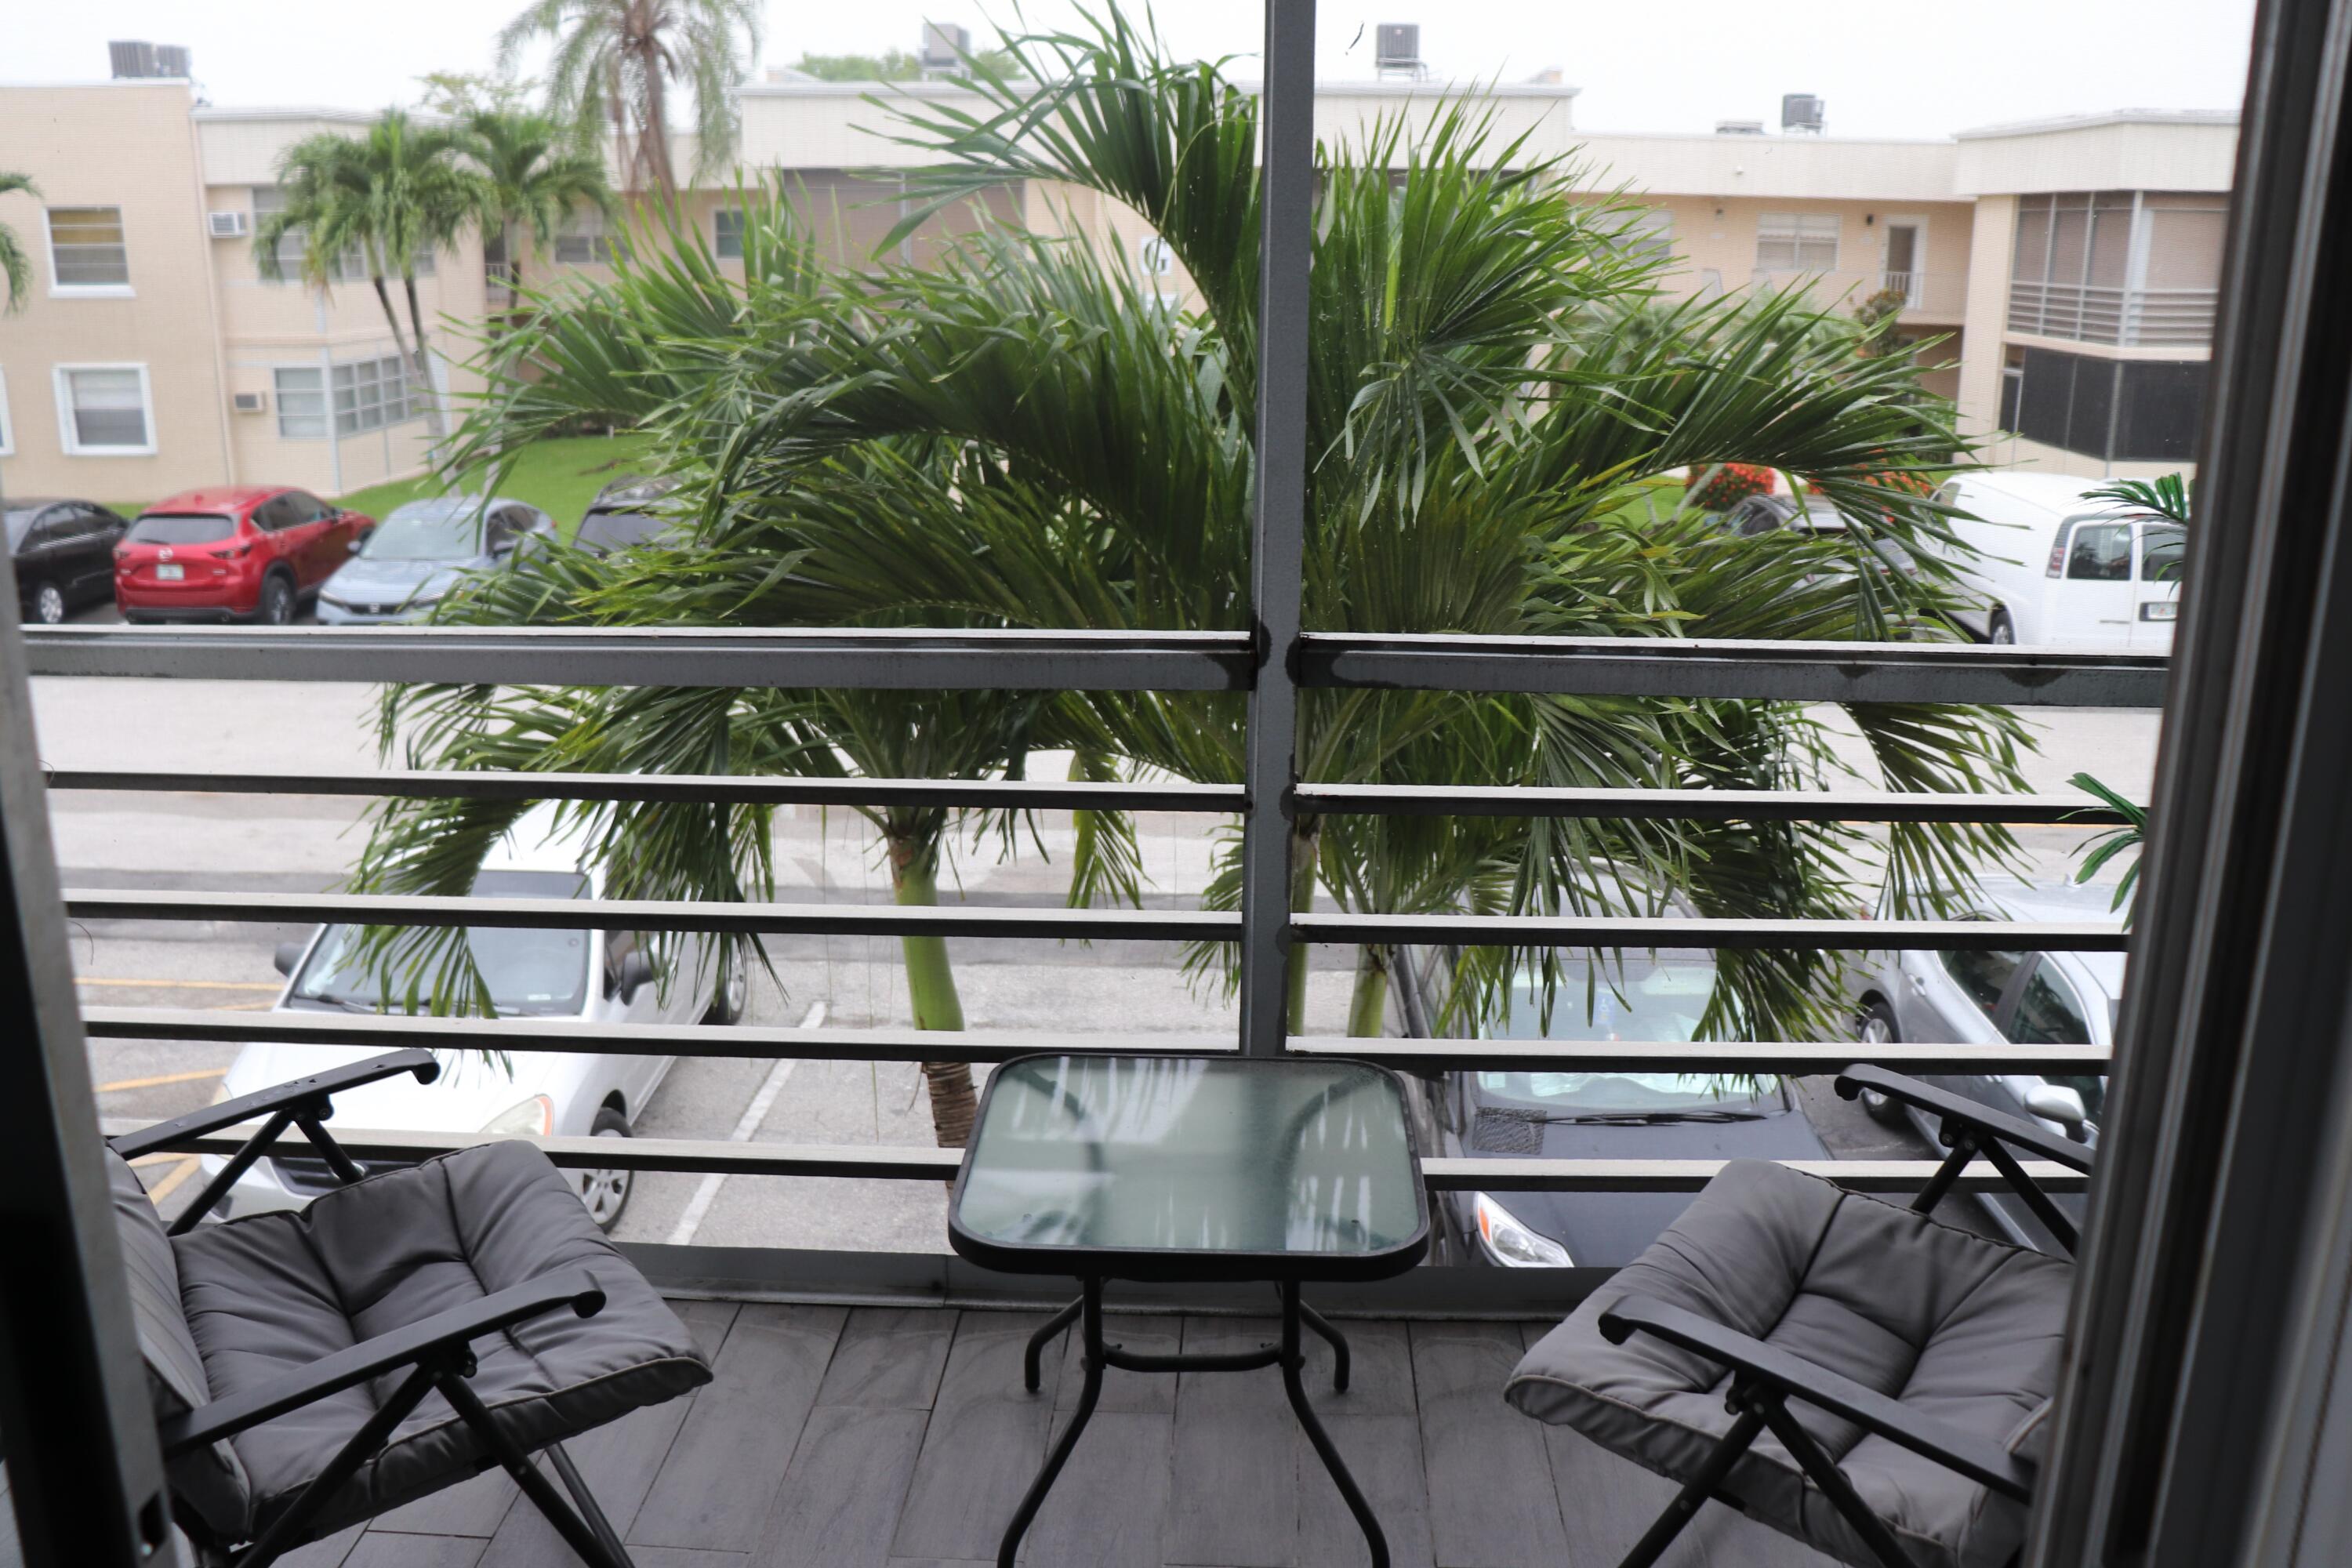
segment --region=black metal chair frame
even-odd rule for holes
[[[182,1526],[215,1561],[237,1568],[264,1568],[302,1541],[302,1531],[336,1489],[382,1448],[428,1394],[437,1390],[480,1442],[487,1457],[475,1473],[499,1464],[589,1568],[634,1568],[629,1554],[561,1443],[541,1449],[570,1495],[570,1503],[496,1424],[467,1381],[476,1370],[473,1342],[564,1308],[584,1320],[603,1310],[606,1296],[583,1268],[495,1293],[343,1350],[231,1398],[215,1401],[159,1425],[159,1437],[166,1459],[194,1451],[378,1377],[406,1371],[394,1394],[345,1444],[268,1530],[242,1548],[205,1543],[210,1534],[183,1510]],[[184,1146],[192,1140],[264,1117],[263,1126],[235,1152],[168,1230],[176,1237],[196,1226],[289,1126],[299,1130],[345,1186],[365,1174],[325,1129],[335,1092],[408,1072],[425,1084],[436,1079],[440,1067],[428,1051],[410,1048],[263,1089],[108,1141],[114,1152],[127,1161]]]
[[[1834,1373],[1685,1309],[1628,1297],[1601,1314],[1598,1327],[1609,1342],[1622,1344],[1638,1331],[1710,1360],[1732,1374],[1726,1406],[1736,1418],[1701,1469],[1688,1479],[1654,1524],[1622,1559],[1619,1568],[1650,1568],[1710,1498],[1739,1502],[1721,1489],[1733,1468],[1759,1436],[1769,1430],[1885,1568],[1917,1568],[1889,1526],[1861,1500],[1832,1458],[1788,1410],[1791,1401],[1818,1407],[2018,1501],[2031,1501],[2036,1465]],[[1942,1118],[1941,1140],[1951,1152],[1909,1208],[1922,1215],[1934,1210],[1972,1160],[1981,1153],[2071,1255],[2078,1242],[2075,1227],[2020,1165],[2017,1151],[2088,1174],[2095,1163],[2090,1150],[2036,1124],[1881,1068],[1857,1065],[1834,1080],[1839,1096],[1851,1100],[1866,1089]]]

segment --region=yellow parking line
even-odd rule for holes
[[[76,984],[82,986],[156,989],[209,989],[276,993],[283,983],[240,982],[197,979],[153,979],[110,977],[78,977]]]
[[[137,1089],[215,1079],[225,1076],[226,1068],[191,1071],[116,1081],[97,1086],[96,1092],[104,1093]]]
[[[152,1203],[159,1204],[199,1167],[200,1162],[196,1156],[184,1156],[180,1164],[147,1191]]]

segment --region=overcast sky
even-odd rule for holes
[[[1397,0],[1374,11],[1339,2],[1321,6],[1319,72],[1327,79],[1370,76],[1371,24],[1418,20],[1424,55],[1440,79],[1518,79],[1556,66],[1582,91],[1574,109],[1577,125],[1591,131],[1706,132],[1719,118],[1777,120],[1780,93],[1811,91],[1825,98],[1832,135],[1936,136],[1979,124],[2128,107],[2237,109],[2242,91],[2253,0],[1950,0],[1927,5],[1849,0]],[[105,76],[107,39],[128,37],[191,46],[196,74],[215,103],[236,106],[320,103],[365,109],[414,100],[415,76],[436,69],[486,69],[496,30],[520,0],[112,0],[79,5],[4,0],[11,16],[0,34],[0,81],[83,80]],[[964,0],[863,0],[852,5],[769,0],[760,62],[784,65],[802,55],[913,47],[923,19],[963,23],[983,39],[1014,7]],[[1157,8],[1169,46],[1182,57],[1252,54],[1263,14],[1257,0],[1170,0]],[[1029,0],[1032,25],[1061,24],[1076,12],[1067,0]]]

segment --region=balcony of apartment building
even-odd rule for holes
[[[1805,644],[1331,633],[1299,626],[1304,443],[1268,444],[1258,474],[1253,631],[1160,635],[897,630],[633,633],[455,628],[0,629],[0,817],[9,883],[0,991],[14,1049],[0,1055],[0,1414],[26,1563],[110,1568],[164,1560],[181,1468],[166,1477],[102,1166],[85,1042],[250,1039],[388,1050],[667,1053],[773,1060],[1005,1061],[1041,1051],[1076,1061],[1118,1050],[1118,1037],[668,1027],[322,1012],[227,1016],[75,1004],[68,931],[86,920],[604,926],[616,930],[1232,943],[1239,949],[1240,1029],[1198,1059],[1317,1064],[1344,1058],[1404,1072],[1642,1070],[1831,1077],[1862,1065],[1916,1073],[2075,1072],[2113,1078],[2114,1106],[2093,1160],[2050,1136],[2025,1160],[1951,1111],[1948,1153],[1821,1169],[1854,1203],[2012,1189],[2089,1194],[2062,1334],[2052,1343],[1965,1342],[1932,1369],[1906,1367],[1871,1292],[1919,1293],[1930,1258],[1897,1247],[1849,1258],[1840,1298],[1755,1356],[1684,1327],[1652,1371],[1696,1380],[1671,1420],[1773,1433],[1753,1466],[1684,1465],[1670,1443],[1629,1457],[1505,1404],[1505,1382],[1561,1316],[1613,1281],[1599,1269],[1428,1269],[1315,1289],[1328,1322],[1302,1341],[1292,1297],[1227,1283],[1125,1282],[1103,1302],[1094,1276],[1010,1272],[941,1251],[824,1253],[644,1244],[625,1256],[670,1301],[712,1377],[691,1394],[635,1411],[536,1468],[524,1458],[354,1521],[285,1561],[321,1565],[609,1561],[681,1568],[988,1561],[1040,1467],[1067,1460],[1018,1558],[1037,1564],[1654,1563],[1675,1522],[1674,1562],[1757,1568],[1830,1563],[2077,1565],[2344,1562],[2352,1540],[2336,1460],[2351,1394],[2344,1032],[2352,1016],[2341,690],[2352,647],[2352,521],[2340,468],[2352,320],[2330,309],[2349,195],[2304,174],[2307,148],[2352,158],[2352,116],[2323,77],[2264,68],[2315,55],[2352,16],[2352,0],[2266,9],[2219,368],[2234,393],[2209,421],[2177,657],[1917,642]],[[2052,922],[1345,916],[1292,909],[1293,814],[1984,823],[2061,820],[2077,803],[1955,789],[1897,793],[1533,790],[1509,798],[1299,782],[1292,734],[1302,691],[1453,690],[1974,708],[2161,708],[2168,722],[2116,1045],[1317,1038],[1287,1027],[1288,974],[1315,944],[1643,943],[1914,950],[2114,948],[2113,933]],[[145,893],[57,888],[44,803],[51,792],[130,790],[233,795],[927,803],[1013,810],[1139,806],[1241,816],[1245,875],[1238,909],[1132,911],[406,899],[199,889]],[[1221,692],[1249,706],[1248,773],[1236,786],[605,775],[150,770],[128,749],[118,767],[43,773],[30,726],[31,676],[44,679]],[[556,1167],[937,1185],[963,1156],[936,1148],[533,1135]],[[1269,7],[1267,297],[1302,300],[1309,245],[1311,8]],[[1425,1154],[1428,1190],[1697,1194],[1723,1173],[1723,1159],[1464,1161]],[[2055,1355],[2053,1395],[2009,1411],[2014,1441],[1950,1447],[1919,1407]],[[1850,1490],[1864,1451],[1898,1494],[1979,1497],[1947,1536],[1840,1537],[1819,1522],[1887,1501]],[[322,1115],[305,1099],[265,1125],[150,1131],[169,1152],[310,1157]],[[1259,353],[1260,428],[1302,428],[1307,313],[1270,310]],[[490,1138],[352,1129],[323,1162],[413,1162]],[[543,1519],[556,1472],[607,1528],[561,1538]],[[1870,1370],[1871,1384],[1811,1381],[1804,1357]],[[1781,1333],[1777,1305],[1735,1292],[1766,1342]],[[1850,1458],[1800,1475],[1789,1454],[1825,1444]],[[342,1346],[343,1394],[382,1372]],[[436,1377],[473,1376],[474,1357],[443,1355]],[[1811,1276],[1805,1247],[1764,1268]]]
[[[2214,194],[2122,191],[2035,195],[2020,197],[2005,324],[2009,332],[2126,349],[2204,349],[2213,341],[2227,198]]]

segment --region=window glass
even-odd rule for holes
[[[47,210],[55,283],[59,289],[127,286],[130,282],[121,208],[110,207],[52,207]]]
[[[423,413],[410,391],[405,363],[398,354],[332,367],[331,377],[336,432],[341,436],[356,435],[402,423]]]
[[[274,385],[278,433],[285,439],[323,439],[327,434],[327,407],[320,371],[314,367],[280,367],[274,371]]]
[[[2023,987],[2007,1031],[2008,1038],[2014,1044],[2092,1044],[2084,1011],[2073,989],[2046,958],[2038,961]]]
[[[126,534],[126,542],[161,545],[173,545],[215,542],[231,538],[236,529],[234,521],[221,514],[155,514],[143,515],[130,525]]]
[[[2019,952],[1970,952],[1948,951],[1940,955],[1944,967],[1979,1011],[1990,1017],[2024,956]]]
[[[576,1013],[584,1000],[591,932],[582,929],[523,930],[468,927],[465,939],[499,1015],[551,1016]],[[368,962],[356,929],[337,924],[325,929],[292,986],[293,998],[360,1012],[400,1009],[404,977],[397,976],[387,997],[379,967]],[[486,870],[478,875],[472,891],[478,897],[585,899],[588,879],[575,873]]]
[[[610,241],[604,231],[602,215],[592,210],[574,214],[564,222],[557,236],[554,254],[559,262],[570,265],[609,264],[611,258]]]
[[[1756,268],[1763,271],[1827,271],[1836,268],[1840,220],[1837,215],[1766,213],[1759,216]]]
[[[68,369],[62,373],[70,424],[70,444],[77,451],[145,447],[150,444],[142,374],[134,369]]]
[[[297,525],[301,521],[299,511],[289,496],[279,496],[268,500],[255,510],[252,515],[253,524],[265,531],[278,532]]]
[[[744,214],[739,209],[720,209],[714,214],[714,247],[716,255],[721,258],[740,258],[743,254]]]
[[[2070,580],[2129,581],[2132,573],[2131,552],[2132,525],[2126,522],[2078,524],[2073,529],[2068,548],[2066,575]]]
[[[295,227],[279,236],[275,253],[283,280],[293,281],[300,278],[308,242],[306,229]],[[328,273],[330,282],[341,282],[371,275],[364,251],[358,245],[351,245],[330,259]],[[252,192],[253,214],[257,230],[265,218],[283,209],[286,201],[282,188],[276,186],[256,186]]]
[[[2166,523],[2143,524],[2141,580],[2155,583],[2171,583],[2179,581],[2185,550],[2185,531],[2179,525]]]
[[[1657,262],[1670,260],[1674,254],[1675,229],[1674,216],[1670,209],[1652,208],[1637,213],[1625,226],[1616,242],[1620,247],[1635,259]]]

